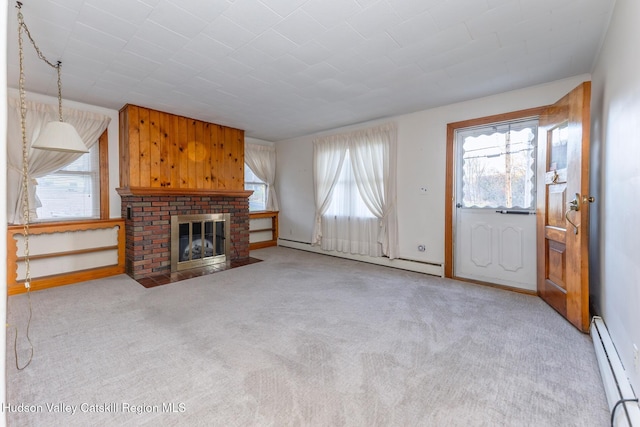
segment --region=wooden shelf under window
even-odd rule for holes
[[[278,211],[256,211],[249,213],[249,224],[250,242],[249,249],[252,250],[273,246],[277,246],[278,232]]]

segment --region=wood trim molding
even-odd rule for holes
[[[99,197],[100,205],[100,219],[109,219],[110,215],[109,198],[109,171],[108,148],[108,129],[106,129],[99,138],[99,168],[100,176],[99,180],[100,184],[100,193]]]
[[[119,219],[104,220],[38,223],[29,225],[29,231],[30,235],[46,234],[103,229],[108,228],[118,227],[117,246],[100,247],[83,250],[60,252],[53,252],[43,255],[31,256],[31,259],[51,258],[70,255],[76,255],[86,253],[117,250],[117,264],[47,276],[32,278],[31,283],[31,290],[38,290],[121,274],[125,272],[125,229],[124,220]],[[17,255],[17,243],[14,236],[24,234],[24,225],[9,225],[7,229],[7,290],[8,296],[26,292],[23,281],[17,280],[17,264],[24,258]]]
[[[253,194],[253,190],[222,190],[175,188],[141,187],[128,187],[124,188],[117,188],[116,190],[120,196],[213,196],[236,197],[249,197]]]
[[[447,124],[446,158],[445,195],[445,260],[443,268],[444,273],[444,277],[452,278],[456,278],[453,273],[454,255],[453,257],[454,245],[453,241],[455,190],[455,134],[456,130],[469,127],[520,119],[538,117],[547,106],[532,108],[484,117],[455,122]]]
[[[272,224],[270,228],[254,229],[255,230],[249,229],[249,233],[256,233],[260,232],[269,231],[272,233],[272,239],[258,242],[250,243],[249,248],[250,250],[254,250],[273,246],[277,246],[279,232],[278,229],[278,211],[254,211],[249,213],[249,219],[271,218],[271,224]]]

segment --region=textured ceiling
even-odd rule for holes
[[[45,56],[52,61],[62,60],[63,98],[114,109],[130,103],[246,130],[246,136],[275,141],[378,118],[407,113],[590,72],[616,0],[23,0],[22,13],[29,29]],[[56,96],[57,91],[55,71],[40,62],[31,46],[25,45],[26,85],[28,91]],[[17,87],[18,71],[16,4],[10,0],[8,30],[8,86]]]

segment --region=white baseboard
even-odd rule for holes
[[[379,265],[411,271],[443,277],[444,273],[442,264],[429,263],[403,259],[395,259],[391,260],[385,257],[370,257],[345,253],[334,251],[326,251],[317,246],[313,246],[309,243],[302,242],[283,239],[278,239],[278,246],[286,247],[296,249],[332,256],[354,260]]]
[[[621,361],[604,322],[599,316],[594,316],[591,325],[591,335],[610,410],[613,416],[611,425],[617,427],[640,427],[640,407],[638,402],[623,401],[637,399]]]

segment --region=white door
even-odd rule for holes
[[[529,119],[456,130],[455,138],[456,172],[453,273],[455,277],[534,291],[536,290],[536,223],[535,212],[537,119]]]

